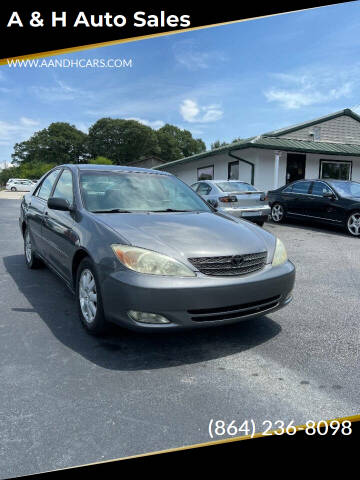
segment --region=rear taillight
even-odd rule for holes
[[[233,196],[227,196],[223,197],[219,197],[219,201],[224,203],[228,203],[237,202],[237,197]]]

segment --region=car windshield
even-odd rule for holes
[[[242,192],[247,191],[245,192],[252,191],[257,191],[255,187],[245,182],[219,182],[215,184],[223,191],[226,192]]]
[[[212,211],[205,202],[189,187],[175,177],[166,175],[137,172],[99,171],[86,171],[80,173],[80,184],[82,197],[85,208],[90,211],[98,213],[115,212],[124,213],[140,211],[151,212],[196,211]]]
[[[339,181],[335,182],[329,182],[341,196],[350,197],[360,197],[360,183],[356,182],[346,181]]]

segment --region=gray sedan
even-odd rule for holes
[[[235,218],[210,206],[190,188],[174,176],[164,172],[127,167],[92,165],[63,165],[52,170],[40,180],[34,191],[24,196],[21,206],[19,222],[24,241],[25,260],[29,268],[36,268],[44,262],[62,279],[75,294],[80,320],[90,333],[99,334],[105,330],[109,321],[138,330],[157,330],[223,325],[273,312],[290,302],[295,276],[294,266],[287,258],[285,247],[279,239],[255,225]]]
[[[190,186],[208,202],[225,212],[234,216],[250,220],[262,226],[270,214],[271,210],[269,205],[266,200],[265,192],[259,191],[252,185],[246,182],[238,180],[203,180]]]

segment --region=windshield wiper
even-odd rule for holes
[[[168,209],[160,210],[150,210],[151,213],[166,212],[191,212],[194,210],[186,210],[176,209],[166,208]]]
[[[106,210],[99,210],[91,211],[91,213],[134,213],[132,212],[127,210],[119,209],[110,209]]]

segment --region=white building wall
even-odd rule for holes
[[[232,153],[238,157],[254,163],[255,169],[254,183],[257,188],[265,191],[274,189],[275,186],[274,181],[275,151],[271,150],[255,148],[249,148],[242,150],[236,150]],[[214,165],[214,179],[227,179],[229,162],[235,161],[235,158],[228,156],[227,151],[192,161],[186,164],[169,167],[166,170],[175,175],[189,185],[194,184],[197,180],[197,168]],[[310,179],[319,177],[319,171],[320,159],[352,161],[352,180],[360,181],[360,158],[356,157],[315,154],[306,154],[306,164],[305,177]],[[279,173],[277,187],[283,186],[286,182],[286,174],[287,152],[280,152]],[[239,179],[250,183],[251,179],[251,166],[239,161]]]
[[[227,179],[228,173],[228,164],[236,160],[225,152],[214,155],[210,155],[207,157],[192,161],[188,163],[166,168],[166,170],[175,175],[189,185],[194,184],[197,180],[197,168],[214,165],[214,179]],[[275,152],[270,150],[250,148],[248,149],[233,151],[233,154],[242,159],[252,162],[255,166],[255,173],[254,182],[255,186],[261,190],[268,190],[274,188],[274,176]],[[239,179],[251,183],[251,166],[243,162],[239,161]],[[281,155],[279,169],[279,177],[278,186],[285,184],[286,166],[286,154]]]

